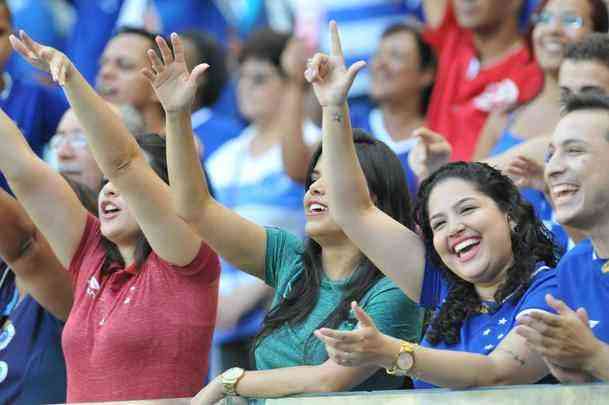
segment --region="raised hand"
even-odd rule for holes
[[[12,34],[8,37],[14,49],[32,65],[39,69],[51,73],[52,80],[63,86],[71,73],[73,69],[72,63],[66,55],[54,48],[48,46],[44,46],[30,38],[23,30],[19,30],[19,38]]]
[[[348,69],[346,68],[337,26],[335,21],[330,21],[331,48],[331,53],[328,55],[321,53],[317,53],[309,62],[305,73],[305,77],[312,85],[318,101],[322,107],[331,106],[342,106],[346,101],[348,92],[358,72],[365,67],[366,63],[363,61],[354,62]]]
[[[156,41],[161,51],[161,59],[152,48],[146,52],[152,67],[143,69],[142,72],[149,81],[154,90],[166,113],[188,110],[190,110],[198,87],[202,82],[204,77],[204,73],[210,65],[204,64],[197,65],[192,72],[189,72],[185,61],[184,48],[181,40],[177,33],[171,33],[171,41],[174,52],[170,49],[166,41],[160,36],[156,37]]]
[[[432,173],[449,162],[452,149],[450,145],[443,136],[424,127],[415,130],[413,134],[419,141],[411,151],[408,157],[409,165],[418,178],[419,182],[425,179]]]
[[[544,179],[544,167],[533,160],[523,156],[517,156],[509,162],[507,167],[505,170],[509,177],[510,176],[518,187],[527,187],[536,189],[543,192],[545,191],[546,185]]]
[[[315,331],[315,336],[321,340],[325,345],[329,356],[333,361],[340,365],[353,367],[369,365],[387,365],[391,364],[395,355],[399,350],[399,342],[398,349],[394,353],[387,356],[384,350],[387,346],[386,339],[393,339],[381,333],[376,327],[373,321],[366,312],[353,301],[352,308],[358,320],[358,324],[356,329],[352,331],[342,331],[325,328]]]

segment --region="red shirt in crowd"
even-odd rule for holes
[[[513,51],[492,65],[481,67],[475,47],[473,34],[470,30],[461,28],[457,23],[452,6],[449,5],[442,24],[437,28],[427,30],[424,34],[425,39],[434,47],[438,56],[438,68],[433,92],[427,114],[427,124],[430,129],[445,136],[453,148],[452,160],[470,160],[475,150],[479,135],[490,112],[499,109],[505,110],[534,98],[541,91],[543,84],[543,74],[528,47],[524,46]]]
[[[192,264],[182,267],[174,266],[164,261],[152,252],[138,272],[131,266],[124,268],[115,265],[112,275],[101,276],[101,271],[106,255],[101,243],[100,223],[95,217],[89,216],[81,242],[69,266],[74,286],[74,303],[63,332],[62,345],[66,361],[68,388],[67,398],[69,402],[104,401],[188,397],[194,396],[202,387],[207,372],[208,358],[216,316],[219,278],[219,261],[216,254],[204,243]]]

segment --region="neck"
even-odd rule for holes
[[[136,244],[120,245],[117,244],[117,246],[125,264],[125,267],[127,267],[133,263],[135,256],[135,254]]]
[[[140,111],[146,127],[146,131],[149,133],[155,133],[161,135],[165,134],[165,129],[164,114],[160,107],[160,105],[156,104],[152,104]]]
[[[402,97],[398,100],[380,103],[380,108],[383,114],[383,122],[385,127],[392,139],[397,140],[408,138],[411,136],[413,130],[423,125],[424,118],[420,112],[421,95]]]
[[[596,226],[589,232],[587,232],[592,242],[595,251],[599,258],[609,258],[609,222],[605,221],[598,221],[603,225]]]
[[[511,52],[522,45],[523,41],[518,31],[516,19],[512,21],[501,24],[497,27],[481,29],[474,31],[474,43],[482,64],[488,64],[499,60],[504,57],[507,53]]]
[[[325,273],[330,279],[335,280],[343,279],[351,275],[355,271],[355,267],[361,258],[361,253],[357,247],[346,238],[344,240],[338,243],[324,243],[322,246],[322,265]]]
[[[495,295],[500,286],[505,282],[507,275],[507,270],[512,266],[513,262],[513,258],[505,265],[503,269],[494,279],[487,282],[475,283],[475,289],[479,296],[482,301],[495,301]]]

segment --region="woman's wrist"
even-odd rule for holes
[[[379,346],[380,350],[378,356],[378,365],[386,369],[392,368],[395,364],[397,357],[400,352],[401,345],[401,341],[398,339],[381,333],[382,340]]]

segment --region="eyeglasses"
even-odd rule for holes
[[[245,80],[249,81],[252,85],[257,86],[263,85],[265,84],[274,78],[274,74],[270,73],[241,73],[239,77],[240,80]]]
[[[533,24],[538,25],[536,24],[550,25],[558,20],[561,26],[565,28],[575,29],[581,28],[584,24],[583,18],[575,14],[565,14],[557,15],[553,13],[545,11],[534,14],[532,17]]]
[[[85,136],[83,132],[72,132],[68,134],[55,134],[51,139],[49,145],[50,149],[54,150],[58,150],[66,144],[75,149],[83,149],[87,147],[87,141]]]

